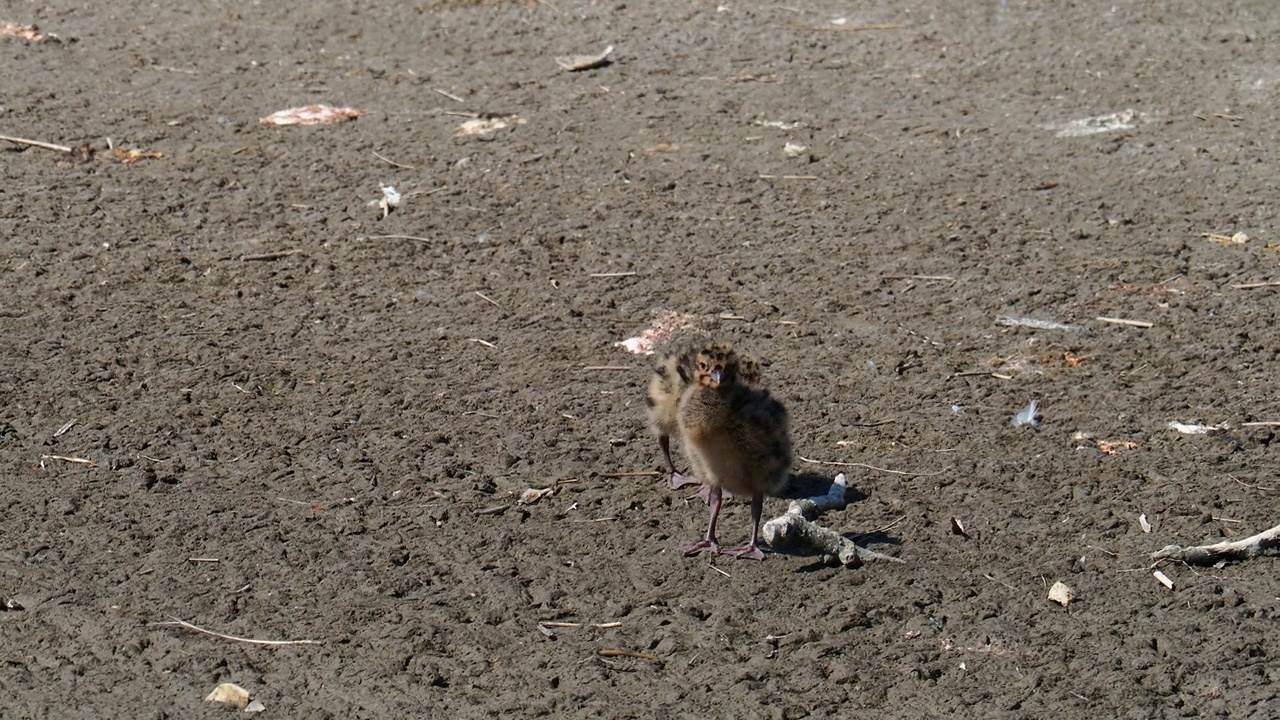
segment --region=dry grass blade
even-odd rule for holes
[[[891,474],[915,477],[928,477],[938,475],[945,471],[937,471],[925,473],[894,470],[875,466],[863,463],[851,462],[829,461],[818,460],[796,455],[798,459],[806,463],[829,466],[844,467],[858,467]]]
[[[236,642],[258,645],[269,646],[302,645],[324,645],[323,641],[309,640],[268,640],[244,638],[221,633],[202,628],[173,616],[172,621],[152,623],[153,626],[179,626],[200,633]]]
[[[36,147],[66,153],[71,153],[74,149],[68,146],[54,144],[41,141],[26,139],[18,137],[4,135],[0,135],[0,140],[4,140],[12,143]]]

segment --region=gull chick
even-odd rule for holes
[[[685,392],[694,382],[699,353],[704,349],[705,343],[701,341],[687,341],[664,355],[651,377],[646,400],[649,427],[657,438],[669,476],[669,484],[672,489],[702,482],[696,478],[679,472],[673,460],[670,438],[678,432],[678,412],[681,399]],[[749,359],[739,358],[739,383],[755,386],[760,384],[758,365]]]
[[[745,364],[729,344],[707,343],[692,357],[690,379],[681,392],[676,410],[677,426],[696,477],[709,488],[708,499],[710,518],[704,539],[679,545],[677,550],[686,555],[695,555],[705,550],[746,558],[763,559],[765,554],[757,545],[764,496],[777,494],[785,485],[792,462],[788,415],[783,405],[765,390],[754,386],[755,365]],[[715,531],[724,491],[751,497],[752,532],[746,545],[725,549],[719,547]]]

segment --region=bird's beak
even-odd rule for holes
[[[713,382],[717,386],[723,384],[725,377],[725,368],[717,367],[711,370],[709,374]]]

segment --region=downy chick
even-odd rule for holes
[[[681,473],[677,470],[671,452],[670,437],[678,432],[678,409],[681,398],[687,388],[694,383],[698,355],[706,345],[705,340],[687,341],[664,354],[651,379],[646,400],[650,428],[657,438],[669,475],[669,484],[672,489],[702,482],[696,478]],[[739,382],[756,387],[760,384],[759,370],[755,362],[746,358],[739,358]]]
[[[692,362],[692,379],[682,391],[677,408],[677,424],[695,476],[709,488],[710,521],[703,540],[682,544],[677,549],[685,555],[696,555],[704,549],[745,558],[764,559],[764,553],[757,545],[764,495],[777,495],[786,483],[792,461],[788,415],[783,405],[765,390],[750,385],[744,365],[730,345],[709,342],[697,353]],[[716,527],[724,491],[751,497],[752,532],[747,545],[721,550],[718,545]]]

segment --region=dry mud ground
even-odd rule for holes
[[[220,681],[242,684],[276,717],[984,717],[1280,717],[1277,565],[1270,557],[1208,570],[1165,564],[1172,592],[1152,578],[1149,553],[1163,546],[1245,536],[1277,523],[1277,428],[1277,392],[1277,288],[1236,286],[1280,279],[1277,227],[1280,21],[1273,2],[693,3],[71,2],[9,3],[1,20],[35,22],[64,42],[0,41],[0,133],[99,150],[94,159],[8,143],[0,156],[0,468],[0,595],[26,608],[0,613],[0,694],[4,717],[229,717],[201,700]],[[789,405],[798,454],[851,467],[796,461],[801,491],[848,471],[853,504],[822,522],[906,563],[830,569],[811,556],[775,553],[762,562],[678,558],[670,548],[701,533],[706,510],[645,473],[661,465],[641,414],[649,360],[614,346],[668,310],[690,313],[763,360],[773,391]],[[315,101],[362,107],[359,121],[309,129],[259,126],[269,112]],[[486,138],[452,137],[466,113],[518,115],[524,122]],[[245,638],[324,641],[322,645],[255,646],[155,624],[174,618]],[[552,58],[611,45],[615,63],[579,73],[561,72]],[[387,183],[406,196],[387,219],[369,204]],[[747,507],[728,505],[722,536],[745,538]],[[1014,429],[1009,418],[1035,398],[1042,424]],[[127,165],[106,157],[113,146],[164,154]],[[1001,316],[1070,323],[1076,330],[999,325]],[[1079,596],[1067,609],[1045,599],[1055,580]],[[559,487],[533,506],[515,504],[523,489]],[[1202,436],[1173,431],[1170,421],[1222,426]],[[582,623],[544,635],[539,621]],[[1242,245],[1201,236],[1244,232]]]

